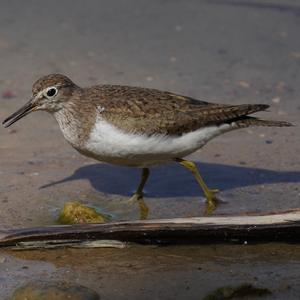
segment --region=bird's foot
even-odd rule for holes
[[[143,194],[138,193],[134,193],[128,200],[128,202],[127,200],[128,204],[132,205],[137,203],[138,201],[143,200]]]
[[[204,215],[207,216],[211,215],[216,209],[218,204],[220,201],[216,196],[216,194],[220,191],[217,189],[208,189],[205,191],[205,195],[206,199]]]
[[[142,193],[134,193],[130,199],[129,198],[128,202],[130,205],[138,203],[139,207],[140,219],[143,220],[148,219],[149,209],[144,200],[143,195]]]

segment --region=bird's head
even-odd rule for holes
[[[68,100],[73,93],[76,88],[78,88],[68,77],[60,74],[51,74],[42,77],[35,82],[32,89],[32,98],[22,107],[3,121],[4,127],[8,127],[25,116],[34,111],[41,110],[47,111],[53,113],[61,109]]]

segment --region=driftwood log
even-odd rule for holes
[[[149,244],[177,244],[238,243],[279,242],[296,243],[300,242],[300,210],[295,210],[281,213],[262,215],[229,216],[207,217],[164,219],[137,221],[132,221],[114,222],[102,224],[93,224],[71,225],[51,226],[0,231],[0,247],[31,248],[54,248],[62,246],[81,247],[125,247],[128,243]]]

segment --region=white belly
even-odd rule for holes
[[[98,118],[98,119],[86,143],[83,151],[79,150],[81,153],[94,158],[100,161],[121,165],[145,167],[150,165],[164,163],[170,161],[175,158],[182,158],[202,147],[212,138],[232,129],[234,124],[223,124],[219,126],[211,126],[178,136],[155,135],[149,136],[143,134],[127,133],[106,122],[105,120]]]

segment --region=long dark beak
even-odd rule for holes
[[[6,128],[10,126],[14,123],[22,118],[31,112],[35,110],[36,105],[33,103],[33,99],[30,100],[30,101],[25,104],[25,105],[2,122],[2,123],[4,126]]]

